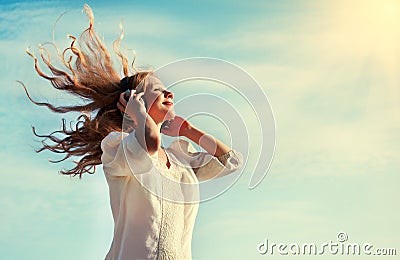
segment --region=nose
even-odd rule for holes
[[[167,91],[169,90],[164,90],[164,96],[165,98],[169,98],[173,99],[174,95],[173,92]]]

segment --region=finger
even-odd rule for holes
[[[125,107],[119,102],[117,102],[117,105],[118,109],[122,111],[123,113],[125,111]]]
[[[144,92],[139,92],[141,93],[137,93],[135,98],[138,100],[144,95]]]
[[[161,133],[168,135],[168,134],[169,130],[168,132],[169,129],[162,128],[161,131]]]
[[[117,106],[120,111],[125,112],[125,107],[119,102],[117,102]]]
[[[122,105],[126,106],[126,102],[127,103],[124,97],[125,93],[123,91],[120,95],[119,101]]]
[[[130,94],[130,98],[134,96],[135,93],[136,95],[136,90],[131,90]]]

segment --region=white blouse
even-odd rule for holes
[[[191,245],[193,228],[198,209],[199,197],[199,180],[205,180],[226,175],[241,168],[243,163],[242,154],[234,150],[227,156],[217,158],[205,152],[198,152],[191,143],[183,139],[177,139],[165,150],[170,163],[170,169],[158,159],[158,152],[150,156],[137,141],[134,131],[130,133],[118,132],[112,132],[101,141],[101,148],[103,152],[101,159],[104,171],[109,187],[110,201],[114,222],[114,235],[110,250],[106,256],[106,260],[113,259],[191,259]]]

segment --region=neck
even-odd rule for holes
[[[161,130],[162,122],[158,123],[156,123],[159,133]]]

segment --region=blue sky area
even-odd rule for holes
[[[221,196],[201,204],[193,236],[193,259],[253,259],[280,258],[279,253],[261,255],[256,246],[267,238],[270,243],[313,243],[320,245],[331,240],[336,242],[338,232],[346,232],[350,243],[370,243],[374,248],[396,248],[399,255],[400,212],[397,201],[399,196],[400,110],[400,2],[394,0],[336,1],[97,1],[87,2],[94,11],[96,30],[110,49],[113,40],[117,38],[121,21],[126,34],[121,46],[124,50],[136,49],[138,65],[156,68],[176,60],[192,57],[213,57],[237,64],[258,81],[270,102],[276,122],[276,151],[271,167],[264,181],[253,190],[247,188],[252,168],[246,168],[238,182]],[[17,80],[26,84],[33,98],[63,104],[74,101],[71,97],[59,93],[35,73],[32,60],[24,51],[28,47],[38,55],[38,45],[51,41],[53,28],[59,16],[65,13],[55,26],[54,37],[60,49],[68,46],[67,34],[78,35],[87,27],[88,21],[82,11],[85,1],[1,1],[0,6],[0,75],[2,89],[0,115],[1,196],[0,251],[1,259],[103,259],[112,241],[113,225],[106,180],[100,166],[95,174],[80,179],[62,176],[57,172],[72,165],[68,163],[52,164],[47,160],[56,156],[47,152],[36,154],[33,149],[40,147],[40,141],[31,133],[31,125],[35,126],[39,133],[48,133],[60,128],[62,115],[56,115],[29,102]],[[256,124],[246,122],[246,107],[241,102],[236,108],[244,114],[245,122],[253,132]],[[199,125],[222,137],[218,127],[212,128],[200,120]],[[259,143],[268,132],[249,136],[253,143]],[[307,255],[290,255],[297,259],[309,259]],[[340,255],[341,259],[356,259],[353,255]],[[326,252],[321,259],[338,257]],[[394,256],[375,256],[379,259],[394,259]],[[233,94],[226,93],[225,98],[235,100]],[[177,90],[177,98],[185,94]],[[212,89],[205,86],[202,93]],[[76,117],[63,116],[71,121]],[[255,89],[243,88],[250,93]]]

